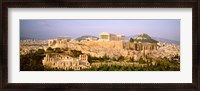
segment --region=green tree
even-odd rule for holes
[[[141,57],[138,62],[140,63],[138,64],[145,64],[146,63],[145,60],[144,61]]]
[[[130,57],[129,61],[134,62],[134,58],[132,57]]]
[[[74,57],[80,57],[78,56],[84,54],[80,51],[76,50],[71,50],[71,56]]]
[[[109,60],[109,56],[108,58],[106,54],[101,58],[105,61],[108,61]]]
[[[38,51],[36,51],[36,54],[44,54],[45,53],[44,49],[38,49]]]
[[[62,53],[63,52],[60,48],[56,48],[53,50],[57,53]]]
[[[134,42],[134,39],[132,38],[130,38],[130,42]]]
[[[49,47],[48,47],[46,51],[47,52],[51,53],[54,52],[53,48]]]
[[[121,55],[118,59],[118,61],[124,61],[125,58]]]
[[[114,57],[111,58],[112,61],[115,61],[118,60]]]
[[[45,57],[44,52],[44,50],[43,49],[39,49],[34,53],[29,53],[25,55],[20,55],[20,70],[23,71],[43,71],[44,69],[42,62],[43,58]]]

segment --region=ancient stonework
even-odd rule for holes
[[[134,58],[136,60],[140,59],[143,55],[141,55],[149,51],[156,50],[157,50],[157,44],[155,43],[137,43],[121,41],[79,41],[72,41],[60,40],[54,39],[56,40],[49,40],[49,47],[56,48],[56,47],[63,48],[67,48],[73,50],[78,50],[85,54],[89,54],[90,56],[97,57],[103,57],[105,55],[111,58],[115,57],[116,58],[123,56],[127,58]]]
[[[98,40],[103,41],[120,41],[125,39],[125,36],[123,35],[117,35],[105,32],[103,32],[99,34],[99,38],[101,38]]]
[[[61,69],[70,70],[68,69],[78,70],[88,68],[90,67],[90,63],[88,61],[88,56],[86,55],[80,55],[79,58],[73,58],[67,55],[59,54],[46,54],[46,56],[42,62],[45,67],[50,68],[54,68]]]
[[[73,42],[69,42],[65,40],[59,40],[55,39],[53,40],[49,40],[48,45],[50,47],[54,47],[52,48],[59,47],[69,47],[70,43],[76,43],[80,45],[80,46],[83,45],[89,46],[91,47],[106,48],[111,48],[124,49],[139,50],[137,51],[146,50],[156,50],[157,48],[157,44],[155,43],[136,43],[121,41],[89,41]]]

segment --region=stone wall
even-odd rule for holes
[[[125,42],[123,43],[124,49],[139,50],[137,51],[144,50],[157,50],[157,44],[155,43],[133,43],[129,42]]]
[[[68,69],[78,70],[90,67],[90,63],[86,60],[89,58],[85,55],[80,55],[80,57],[78,58],[73,58],[69,56],[65,55],[53,54],[46,54],[46,56],[42,62],[45,67],[50,68],[54,68],[61,69],[70,70]]]
[[[80,41],[82,42],[78,42],[76,43],[78,44],[82,44],[90,47],[105,48],[115,48],[120,49],[135,50],[139,51],[142,50],[157,50],[157,44],[155,43],[136,43],[121,41]],[[55,48],[56,47],[67,47],[69,43],[73,43],[75,44],[76,42],[69,42],[62,40],[49,40],[48,42],[48,46],[51,47]]]
[[[110,48],[117,48],[122,49],[123,47],[123,41],[87,41],[83,42],[80,42],[80,43],[85,45],[88,46],[93,47],[97,47]]]
[[[81,42],[82,44],[93,47],[97,47],[110,48],[126,49],[136,50],[140,51],[141,50],[156,50],[157,48],[157,44],[155,43],[135,43],[120,41],[84,41],[86,42]]]

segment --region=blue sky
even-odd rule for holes
[[[58,20],[54,19],[40,20],[35,19],[33,20],[20,20],[20,37],[23,38],[47,39],[51,38],[55,38],[61,36],[69,36],[75,38],[85,35],[90,35],[97,36],[98,38],[98,34],[102,32],[107,32],[115,34],[123,34],[126,36],[130,36],[145,33],[149,34],[151,36],[168,39],[173,40],[180,41],[180,20],[80,20],[82,19],[76,20]]]

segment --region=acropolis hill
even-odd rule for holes
[[[116,35],[104,32],[99,34],[99,39],[97,40],[98,39],[86,38],[89,40],[75,41],[70,41],[67,39],[56,39],[48,40],[48,46],[54,48],[58,48],[56,47],[63,48],[68,48],[74,50],[79,50],[86,54],[88,54],[95,57],[101,57],[105,55],[109,57],[116,57],[116,58],[122,55],[122,56],[129,57],[133,57],[134,53],[133,55],[132,51],[147,51],[156,50],[157,48],[157,44],[155,43],[136,43],[128,42],[124,41],[124,35]],[[137,59],[136,57],[135,59]]]

